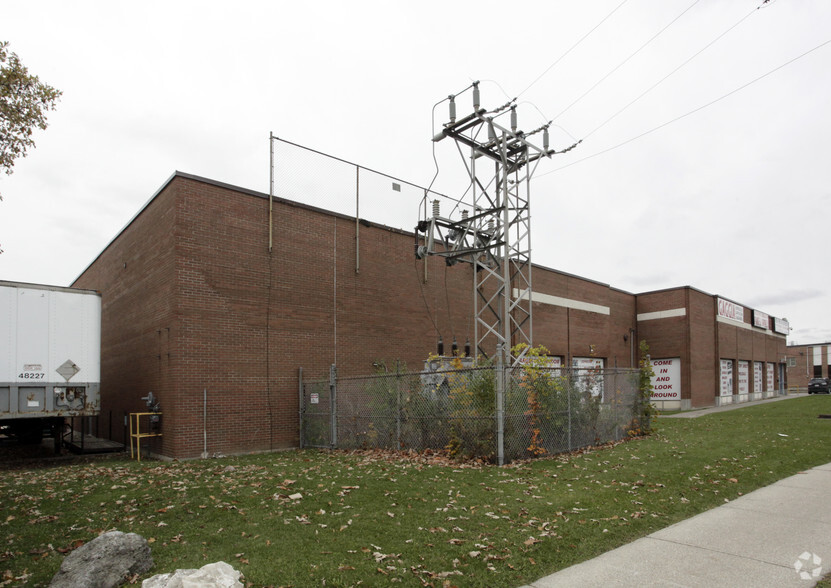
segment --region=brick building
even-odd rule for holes
[[[655,364],[656,374],[668,374],[669,381],[680,383],[680,391],[656,389],[656,403],[663,408],[689,408],[749,401],[773,396],[784,391],[787,379],[785,368],[786,335],[789,329],[785,321],[718,296],[711,295],[688,286],[639,294],[637,298],[638,337],[649,342],[651,356]]]
[[[273,249],[269,251],[269,195],[178,172],[169,179],[72,285],[102,292],[102,410],[118,413],[143,410],[141,398],[151,391],[162,403],[164,436],[153,441],[156,453],[179,459],[203,454],[263,451],[298,446],[298,374],[301,367],[306,378],[325,378],[332,363],[343,376],[369,374],[375,365],[398,361],[418,369],[441,335],[448,344],[455,336],[462,346],[472,317],[472,268],[466,263],[448,269],[439,257],[416,262],[413,253],[413,234],[282,199],[274,199]],[[759,397],[745,382],[762,382],[761,394],[773,393],[783,379],[784,335],[749,318],[761,314],[734,304],[732,318],[724,318],[722,299],[688,287],[636,295],[600,283],[535,265],[533,271],[534,343],[546,346],[562,365],[637,366],[638,339],[647,339],[654,359],[668,360],[657,377],[665,407],[698,407]],[[731,362],[737,376],[725,387],[726,362]],[[424,262],[430,279],[422,281]]]
[[[831,378],[831,342],[826,343],[820,343],[796,345],[789,345],[786,350],[788,384],[790,388],[807,389],[809,380],[816,377]]]

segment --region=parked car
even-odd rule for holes
[[[831,394],[831,381],[827,378],[814,378],[809,381],[808,387],[808,394]]]

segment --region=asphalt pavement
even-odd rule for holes
[[[831,463],[804,471],[601,555],[548,576],[530,584],[531,588],[660,586],[675,587],[811,587],[831,570]],[[756,402],[676,414],[671,418],[689,418],[723,410],[731,410],[755,404],[795,398],[791,395]]]

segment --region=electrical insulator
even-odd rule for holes
[[[449,117],[451,123],[455,123],[456,119],[456,111],[455,96],[452,95],[448,97],[449,99]]]
[[[471,355],[471,347],[469,339],[470,338],[466,339],[465,348],[464,346],[465,357],[470,357]]]
[[[543,143],[544,151],[548,151],[549,149],[549,132],[548,127],[545,127],[543,131]]]
[[[440,215],[440,204],[438,199],[435,199],[432,206],[433,210],[433,217],[437,219]]]
[[[512,132],[516,133],[517,127],[517,121],[516,106],[512,106],[511,109],[511,116],[510,114],[511,126]]]
[[[478,82],[473,84],[473,103],[474,111],[478,111],[480,107],[480,95]]]
[[[442,356],[443,356],[444,352],[444,347],[442,338],[439,336],[437,344],[437,355]]]
[[[461,211],[461,215],[462,221],[466,221],[468,218],[468,212],[466,209]]]

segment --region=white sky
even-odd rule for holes
[[[637,292],[688,285],[790,320],[793,343],[831,342],[828,256],[831,232],[831,42],[716,103],[614,150],[594,156],[711,102],[831,40],[831,3],[827,0],[774,0],[760,7],[762,0],[611,0],[356,2],[83,2],[3,0],[0,35],[34,74],[65,92],[47,130],[35,133],[37,147],[15,165],[14,175],[0,177],[0,279],[69,285],[176,169],[266,193],[269,188],[269,133],[426,187],[434,176],[431,137],[448,115],[445,103],[437,108],[435,131],[430,127],[433,104],[480,79],[483,106],[494,107],[519,95],[519,126],[528,131],[550,120],[583,143],[574,151],[542,163],[533,184],[533,262]],[[362,209],[361,217],[389,224],[392,210],[408,231],[416,224],[418,202],[406,193],[393,193],[375,210]],[[461,197],[453,180],[463,169],[448,140],[436,145],[440,172],[434,188]],[[735,24],[730,32],[597,131],[601,124]],[[568,106],[689,7],[675,23],[568,110]],[[553,126],[551,147],[564,148],[575,141]],[[469,94],[459,98],[459,116],[470,112]],[[313,204],[338,210],[338,202]]]

